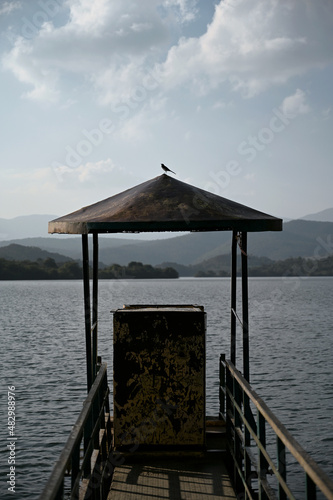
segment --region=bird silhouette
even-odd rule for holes
[[[171,172],[175,174],[176,176],[176,173],[171,170],[166,166],[165,166],[162,162],[161,167],[165,172]]]

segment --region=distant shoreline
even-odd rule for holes
[[[17,261],[0,258],[0,280],[55,280],[82,279],[82,269],[78,263],[74,261],[65,262],[58,265],[53,258],[48,258],[44,260],[40,259],[36,261]],[[121,266],[117,264],[112,265],[99,270],[99,279],[178,279],[179,273],[171,267],[162,268],[145,265],[140,262],[133,261],[126,266]]]

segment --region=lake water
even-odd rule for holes
[[[14,498],[7,490],[6,477],[8,471],[7,387],[15,385],[16,403],[16,499],[37,498],[43,487],[78,415],[86,394],[85,349],[83,314],[83,289],[81,281],[14,281],[0,283],[0,302],[2,363],[0,368],[1,392],[0,414],[1,420],[1,476],[0,499]],[[291,433],[329,475],[333,476],[333,278],[257,278],[249,279],[251,384]],[[190,279],[158,280],[101,281],[99,291],[99,353],[108,364],[109,378],[112,373],[112,315],[110,311],[128,304],[203,304],[207,313],[207,414],[218,414],[218,358],[222,351],[229,359],[230,279]],[[241,368],[241,343],[237,341],[237,364]],[[238,338],[242,333],[238,327]]]

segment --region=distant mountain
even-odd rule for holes
[[[333,222],[333,208],[329,208],[324,210],[317,213],[307,215],[301,218],[303,220],[319,221],[324,222]]]
[[[48,222],[58,217],[57,215],[47,214],[35,214],[15,217],[10,219],[0,218],[0,241],[9,241],[28,238],[48,238],[57,239],[68,238],[64,235],[57,235],[56,237],[48,234]],[[320,212],[314,213],[302,217],[298,220],[303,220],[325,222],[333,222],[333,208],[329,208]],[[123,244],[131,244],[131,242],[138,243],[138,239],[134,235],[132,240],[123,239]],[[284,219],[285,224],[291,220],[289,219]],[[114,238],[119,240],[121,238]],[[152,239],[156,239],[153,236]]]
[[[53,215],[49,215],[36,215],[20,216],[10,219],[0,218],[0,240],[11,240],[19,238],[36,237],[47,236],[48,232],[48,222],[58,216]]]
[[[99,260],[106,265],[110,265],[114,263],[125,265],[132,261],[139,261],[145,264],[159,265],[163,262],[171,262],[186,266],[194,265],[220,255],[230,254],[231,245],[231,231],[202,232],[186,233],[184,235],[162,240],[146,240],[134,239],[128,240],[101,235],[99,239]],[[333,222],[320,222],[301,220],[296,220],[285,223],[282,232],[249,233],[248,240],[248,252],[250,256],[264,257],[274,260],[281,260],[293,257],[325,257],[333,253]],[[65,238],[60,238],[55,235],[48,238],[32,238],[0,242],[0,247],[13,243],[32,247],[38,247],[49,252],[56,252],[76,260],[81,260],[81,236],[73,236]]]
[[[132,261],[139,261],[145,264],[158,265],[162,262],[168,260],[186,265],[194,263],[201,260],[215,248],[219,248],[220,244],[230,241],[231,236],[229,232],[214,232],[212,233],[192,233],[172,238],[161,240],[125,240],[104,236],[99,236],[99,260],[107,265],[115,263],[122,265],[126,265]],[[59,253],[75,259],[82,259],[81,240],[80,236],[74,236],[67,238],[58,238],[55,236],[52,238],[32,238],[0,242],[0,247],[12,243],[23,245],[38,247],[49,252],[55,251]]]
[[[74,260],[81,259],[82,255],[81,239],[81,235],[73,235],[64,237],[57,235],[50,235],[49,237],[41,238],[41,237],[17,239],[6,241],[0,241],[0,248],[11,243],[33,247],[38,247],[49,252],[56,252],[74,259]],[[121,247],[125,245],[129,245],[132,243],[137,245],[141,241],[131,240],[127,240],[109,237],[99,237],[99,249],[103,250],[105,246],[110,250],[113,248]]]
[[[12,244],[0,247],[0,258],[12,261],[12,260],[19,261],[36,261],[40,259],[44,260],[49,258],[53,259],[57,263],[62,263],[74,260],[72,259],[54,252],[50,252],[41,249],[37,247],[26,246],[13,243]]]
[[[282,233],[276,232],[254,233],[249,235],[249,241],[248,246],[250,255],[264,256],[274,260],[279,260],[286,259],[290,257],[325,257],[333,253],[333,242],[332,238],[333,232],[333,222],[322,222],[299,220],[295,220],[284,224]]]

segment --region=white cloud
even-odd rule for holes
[[[147,100],[147,96],[158,89],[159,85],[158,77],[153,73],[149,67],[145,67],[144,61],[144,57],[138,57],[129,58],[123,63],[119,61],[113,63],[107,68],[91,76],[91,80],[98,92],[98,101],[102,104],[106,105],[111,104],[115,105],[123,102],[130,110],[136,109],[139,104]]]
[[[333,43],[333,3],[326,0],[309,1],[287,0],[221,0],[216,6],[214,17],[205,34],[197,38],[180,38],[176,45],[170,46],[175,26],[194,19],[198,10],[198,0],[149,0],[118,2],[107,0],[66,0],[64,5],[58,9],[65,16],[64,6],[68,15],[67,21],[61,26],[56,25],[58,11],[51,16],[43,10],[42,15],[29,18],[30,36],[27,24],[22,30],[13,47],[3,58],[3,64],[23,83],[33,88],[23,94],[26,98],[53,101],[58,100],[60,90],[73,88],[73,77],[77,78],[92,90],[101,104],[118,104],[132,95],[154,68],[160,74],[160,82],[164,90],[186,86],[203,95],[227,82],[234,91],[239,91],[246,97],[251,97],[274,85],[283,83],[314,68],[322,68],[333,61],[332,47]]]
[[[22,5],[20,1],[5,1],[1,7],[0,8],[0,15],[4,15],[8,14],[13,11],[19,9],[21,9]]]
[[[5,69],[11,70],[20,82],[31,85],[33,89],[24,93],[23,96],[35,100],[42,100],[51,102],[55,102],[58,98],[59,92],[56,88],[56,85],[58,78],[57,72],[50,68],[41,66],[36,60],[33,55],[33,50],[29,42],[19,37],[16,41],[14,46],[10,53],[4,56],[2,62]]]
[[[164,0],[164,7],[167,9],[172,8],[176,8],[176,14],[182,22],[186,22],[193,21],[198,13],[197,4],[197,0]]]
[[[310,108],[308,104],[306,104],[306,93],[299,89],[298,88],[294,94],[285,98],[282,103],[281,108],[283,112],[286,116],[295,117],[301,114],[305,114],[309,112]]]
[[[90,35],[93,33],[98,33],[104,26],[110,15],[112,16],[116,14],[118,9],[116,5],[112,5],[108,0],[94,0],[92,3],[91,0],[68,0],[67,2],[70,8],[70,21],[66,27],[72,31],[88,33]]]
[[[7,178],[16,182],[28,183],[34,185],[36,181],[46,181],[50,180],[50,175],[52,172],[50,167],[44,168],[38,168],[33,170],[25,171],[8,171]]]
[[[215,102],[212,107],[214,108],[212,109],[225,109],[226,107],[226,103],[223,101],[219,100]]]
[[[111,173],[116,167],[112,160],[109,157],[108,159],[95,162],[91,162],[83,163],[76,167],[71,168],[66,165],[59,165],[53,168],[54,174],[60,183],[65,182],[70,185],[74,184],[78,182],[82,184],[89,182],[90,187],[92,185],[92,181],[96,181],[97,177],[101,181],[101,176]]]
[[[42,15],[27,19],[13,47],[3,58],[4,68],[11,70],[20,81],[33,87],[31,91],[25,92],[24,97],[55,100],[61,83],[65,84],[67,76],[73,75],[93,85],[104,102],[119,101],[119,95],[128,95],[130,89],[140,84],[145,75],[143,68],[147,56],[152,56],[159,46],[166,43],[168,28],[157,12],[155,3],[150,0],[143,0],[139,3],[134,0],[130,0],[124,3],[107,0],[67,0],[66,4],[69,8],[68,21],[58,28],[53,24],[56,16],[48,17],[43,10]],[[36,24],[38,19],[46,20],[41,26]]]
[[[297,0],[222,0],[216,7],[214,17],[205,34],[198,38],[181,38],[178,43],[169,50],[166,60],[160,67],[166,89],[186,84],[201,94],[206,93],[229,80],[233,89],[242,92],[244,96],[251,97],[272,85],[284,83],[294,76],[300,75],[313,68],[323,67],[333,61],[333,54],[331,50],[333,42],[333,32],[331,28],[333,20],[333,4],[324,0],[318,0],[315,5]]]

